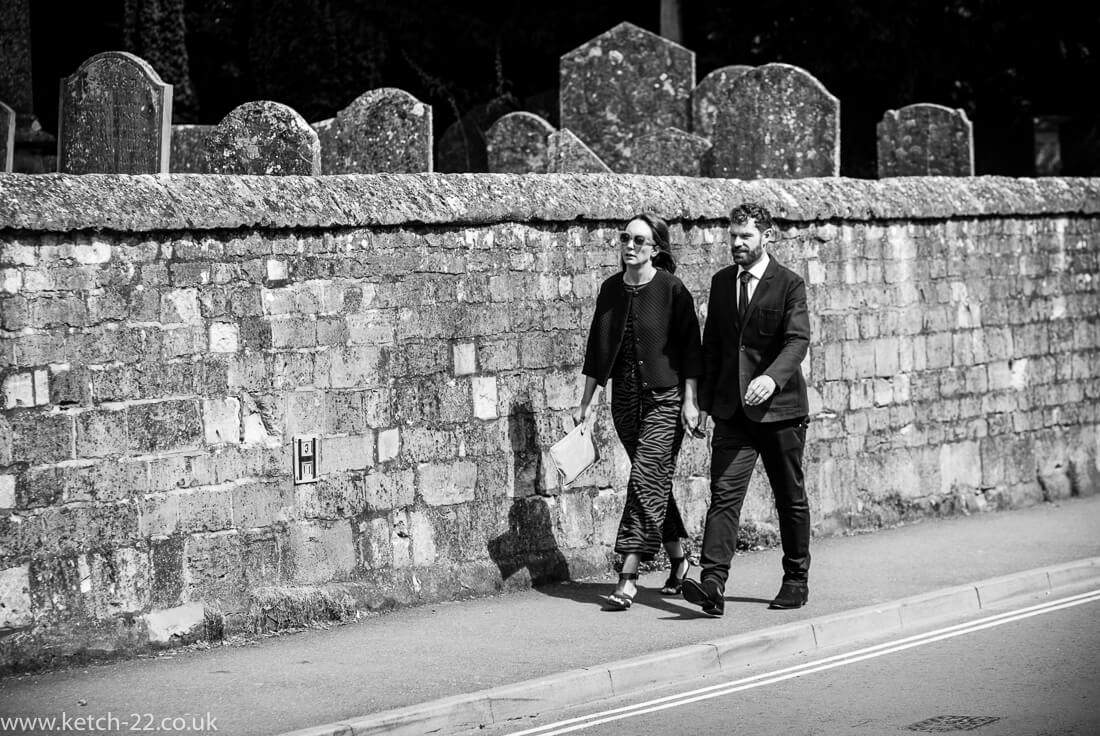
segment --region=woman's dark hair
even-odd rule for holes
[[[648,225],[652,233],[654,242],[659,249],[652,259],[654,267],[665,270],[669,273],[675,273],[676,265],[671,252],[671,245],[669,237],[669,227],[663,219],[651,213],[640,213],[631,218],[628,222],[641,221]],[[625,262],[622,267],[625,271]]]

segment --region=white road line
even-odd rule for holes
[[[800,676],[819,672],[1013,622],[1083,604],[1100,601],[1100,589],[943,628],[794,666],[690,691],[561,721],[521,731],[513,732],[509,736],[556,736],[614,721],[668,709],[775,683]]]

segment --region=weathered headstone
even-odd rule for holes
[[[16,124],[16,115],[14,109],[0,101],[0,172],[13,172],[14,139]]]
[[[696,135],[709,139],[713,136],[715,122],[720,110],[728,115],[728,107],[724,102],[730,83],[754,67],[746,65],[731,65],[714,70],[701,80],[692,92],[692,132]]]
[[[164,83],[150,64],[127,52],[103,52],[85,61],[74,74],[62,80],[58,132],[58,172],[75,174],[96,173],[145,174],[168,172],[172,99],[172,86]]]
[[[882,178],[900,176],[974,176],[973,140],[973,126],[962,109],[951,109],[940,105],[922,103],[887,111],[877,126],[878,176]]]
[[[725,100],[719,101],[712,140],[713,176],[744,179],[826,177],[840,175],[840,128],[839,101],[815,78],[803,69],[788,64],[772,63],[749,70],[730,82]]]
[[[500,98],[474,106],[459,119],[447,127],[437,142],[434,160],[434,170],[441,173],[488,172],[487,132],[495,122],[503,116],[516,110],[514,103],[506,98]]]
[[[320,128],[322,155],[322,169],[325,174],[360,173],[415,173],[432,171],[432,108],[403,90],[392,88],[381,88],[366,92],[337,114],[333,122]]]
[[[280,103],[269,101],[254,101],[240,105],[229,113],[206,137],[206,172],[224,174],[291,175],[316,175],[320,173],[320,146],[317,132],[293,109]]]
[[[582,141],[571,131],[566,128],[553,133],[548,137],[547,166],[547,173],[611,173],[611,169]]]
[[[488,171],[495,173],[547,173],[549,136],[555,132],[554,127],[540,116],[527,112],[513,112],[498,119],[487,132],[487,153]]]
[[[215,127],[211,125],[173,125],[171,139],[170,173],[206,173],[207,156],[206,151],[207,139]]]
[[[669,128],[664,130],[648,134],[636,139],[633,148],[632,160],[635,174],[688,176],[699,177],[704,175],[704,157],[711,147],[710,140],[675,128]]]
[[[560,126],[571,130],[615,171],[630,172],[633,141],[640,136],[670,127],[690,130],[691,93],[695,83],[695,56],[692,51],[625,21],[560,58]]]

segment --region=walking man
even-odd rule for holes
[[[773,492],[781,532],[783,583],[770,608],[800,608],[808,599],[810,520],[802,463],[808,412],[807,388],[800,366],[809,349],[810,329],[805,286],[803,279],[769,255],[766,247],[777,238],[776,227],[768,210],[757,204],[744,204],[731,209],[729,231],[733,264],[717,272],[712,279],[703,337],[704,375],[699,391],[700,427],[705,425],[707,415],[714,417],[711,470],[711,495],[702,543],[700,580],[684,579],[683,597],[710,615],[719,617],[724,611],[724,592],[736,546],[741,508],[757,458],[761,457]]]

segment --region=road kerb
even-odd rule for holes
[[[660,683],[763,664],[802,652],[823,649],[914,627],[953,616],[966,615],[1011,599],[1057,592],[1058,588],[1093,582],[1100,585],[1100,558],[1089,558],[1059,565],[1026,571],[914,596],[889,603],[826,615],[819,618],[664,651],[581,670],[573,670],[526,681],[286,733],[281,736],[421,736],[426,733],[451,734],[477,730],[484,725],[495,724],[648,688]]]

